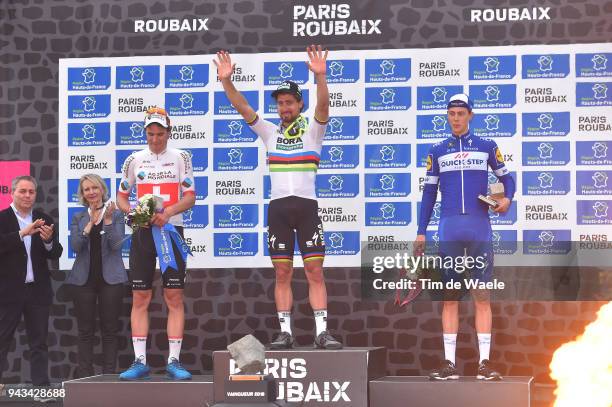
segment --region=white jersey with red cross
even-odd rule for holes
[[[136,194],[138,198],[146,194],[152,194],[161,197],[164,202],[164,208],[178,202],[183,194],[195,193],[195,189],[191,157],[189,153],[181,150],[168,148],[160,154],[156,154],[147,149],[132,153],[125,161],[122,168],[122,177],[119,187],[118,194],[129,195],[132,188],[136,185]],[[183,218],[181,212],[170,218],[169,223],[178,226],[183,226]]]

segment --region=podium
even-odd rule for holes
[[[77,379],[64,382],[66,393],[63,402],[63,407],[84,407],[132,406],[165,407],[179,405],[183,407],[202,407],[208,403],[213,404],[213,384],[211,375],[194,375],[191,381],[174,381],[166,379],[164,375],[152,375],[151,380],[135,381],[120,381],[118,375],[99,375],[86,378]]]
[[[264,374],[270,374],[277,379],[279,399],[305,406],[368,407],[368,381],[382,377],[386,374],[386,349],[381,347],[369,347],[367,348],[347,348],[340,350],[324,350],[308,348],[296,348],[288,350],[267,350],[265,355],[267,368]],[[225,397],[225,382],[229,375],[239,373],[228,351],[215,351],[213,355],[214,383],[214,397],[216,402],[222,402]]]
[[[531,395],[532,377],[506,377],[501,381],[486,381],[478,380],[474,377],[462,377],[458,380],[438,381],[432,381],[425,377],[389,376],[370,381],[369,388],[371,406],[397,407],[438,407],[459,406],[482,407],[529,407],[531,402]]]

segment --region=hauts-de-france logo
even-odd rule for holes
[[[359,60],[332,60],[331,61],[327,61],[328,77],[327,79],[329,83],[352,83],[356,82],[359,78]]]
[[[385,59],[366,59],[365,64],[365,73],[366,83],[387,82],[403,82],[408,81],[411,75],[411,60],[408,58],[387,58]]]
[[[545,142],[541,142],[537,149],[539,152],[539,158],[544,159],[548,158],[552,158],[553,150],[554,152],[554,147],[552,143]]]
[[[568,164],[570,160],[570,143],[567,141],[553,141],[549,142],[522,142],[522,162],[524,166],[559,165],[559,166]]]
[[[409,110],[411,103],[411,87],[387,87],[383,88],[375,87],[370,87],[365,89],[365,96],[366,110],[369,111],[405,110]]]
[[[576,58],[575,62],[576,68],[576,77],[607,77],[612,76],[612,66],[609,62],[612,57],[612,53],[605,53],[594,53],[576,54]]]
[[[127,122],[115,122],[115,139],[117,145],[131,145],[146,144],[146,139],[143,124],[141,121],[134,122],[134,121]]]
[[[68,96],[68,118],[84,118],[88,119],[95,118],[102,118],[110,115],[110,110],[111,100],[109,95],[99,94],[101,95],[72,95]]]
[[[316,178],[316,186],[317,196],[321,198],[352,198],[358,195],[359,191],[359,174],[350,174],[319,174]]]
[[[186,92],[184,93],[166,93],[165,98],[165,102],[168,112],[172,116],[205,115],[209,109],[208,92]]]
[[[214,242],[215,254],[216,257],[236,256],[253,256],[257,253],[258,249],[257,233],[253,232],[245,233],[240,233],[237,232],[233,233],[215,233],[213,238]]]
[[[307,66],[302,61],[284,61],[280,62],[264,62],[264,85],[278,85],[286,80],[290,80],[298,84],[303,84],[307,82],[309,78],[309,72]]]
[[[609,211],[610,205],[612,205],[612,201],[608,200],[577,200],[577,223],[580,225],[608,225],[612,224],[612,211]]]
[[[411,204],[408,202],[366,202],[365,206],[366,226],[405,226],[409,224],[411,219]]]
[[[82,71],[83,81],[86,84],[91,84],[95,82],[96,71],[92,68],[86,68]]]
[[[328,183],[329,181],[329,187],[331,191],[341,191],[342,189],[344,180],[342,176],[338,175],[334,175],[329,178]]]
[[[86,141],[87,140],[95,138],[96,128],[93,124],[88,124],[84,126],[83,127],[82,129],[83,137]]]
[[[487,109],[491,108],[496,109],[505,109],[514,107],[516,104],[516,84],[490,84],[488,85],[469,85],[469,93],[474,103],[474,107],[478,109]]]
[[[595,171],[576,171],[576,193],[582,195],[612,195],[612,186],[610,186],[608,181],[610,176],[612,176],[612,171],[599,170]]]
[[[215,120],[213,125],[214,131],[214,142],[219,143],[253,142],[257,139],[257,136],[243,120],[232,119],[230,120]]]
[[[469,72],[470,80],[491,80],[512,79],[516,74],[516,56],[512,55],[507,55],[503,56],[469,56]]]
[[[532,255],[545,254],[567,254],[571,249],[571,230],[558,230],[544,229],[542,230],[523,230],[523,253]]]
[[[447,127],[447,120],[445,116],[437,115],[435,116],[434,116],[431,122],[434,127],[434,131],[445,131]]]
[[[366,168],[404,168],[409,166],[410,162],[411,153],[409,144],[371,144],[365,146],[365,158]]]
[[[569,54],[537,54],[535,55],[524,55],[521,57],[522,63],[522,79],[536,79],[559,78],[567,77],[569,73]]]
[[[489,130],[498,130],[499,128],[499,124],[500,120],[498,115],[496,115],[488,114],[484,120],[486,124],[486,129]]]
[[[166,88],[193,88],[204,87],[208,84],[209,78],[209,64],[182,64],[180,65],[165,65],[165,84]]]
[[[598,82],[594,83],[588,82],[576,82],[576,104],[578,107],[601,106],[612,106],[612,93],[608,91],[609,82]]]
[[[321,160],[319,164],[319,169],[343,169],[356,168],[359,163],[359,145],[346,145],[324,145],[321,156]]]
[[[68,123],[68,144],[71,146],[100,146],[108,144],[110,140],[110,123],[106,122],[101,122],[97,123]]]
[[[446,110],[449,96],[463,92],[463,86],[421,86],[417,88],[417,108],[420,110]]]
[[[82,68],[68,68],[68,90],[78,91],[93,90],[105,90],[110,87],[111,77],[111,67],[86,67]]]
[[[523,136],[531,137],[552,136],[565,136],[569,134],[570,126],[570,112],[541,112],[537,113],[522,113],[523,123]]]
[[[160,79],[160,67],[157,65],[144,66],[138,65],[133,66],[120,66],[116,67],[116,89],[150,89],[155,88],[159,85]]]

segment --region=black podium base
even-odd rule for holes
[[[431,381],[426,377],[415,377],[390,376],[370,381],[369,385],[370,395],[370,406],[399,407],[438,407],[459,406],[482,407],[529,407],[531,402],[531,386],[533,381],[533,377],[506,377],[501,381],[486,381],[478,380],[474,377],[462,377],[458,380],[438,381]]]
[[[213,404],[213,377],[208,375],[200,376],[195,376],[189,381],[171,381],[160,375],[153,375],[151,380],[135,381],[120,381],[117,375],[99,375],[90,377],[63,382],[66,393],[63,403],[64,407],[84,407],[135,406],[160,407],[176,406],[187,407],[202,407],[208,403]]]
[[[264,373],[272,375],[278,383],[278,398],[299,406],[336,407],[368,407],[368,381],[386,375],[386,349],[378,347],[358,348],[348,347],[340,350],[325,350],[309,348],[296,348],[288,350],[267,350],[265,355],[267,368]],[[225,402],[225,383],[228,376],[237,373],[235,364],[228,351],[213,351],[214,389],[215,400],[220,403]]]
[[[212,407],[285,407],[300,406],[301,403],[290,403],[283,401],[278,401],[271,403],[261,403],[257,404],[249,403],[242,403],[238,404],[232,403],[219,403],[210,406]]]

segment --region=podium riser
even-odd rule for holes
[[[486,381],[478,381],[474,378],[463,378],[457,381],[430,381],[426,378],[412,377],[387,377],[372,381],[369,385],[371,407],[407,407],[438,407],[459,406],[482,407],[530,407],[532,377],[510,377],[500,382]]]
[[[84,407],[134,406],[163,407],[178,405],[182,407],[201,407],[213,402],[213,391],[212,376],[194,376],[194,381],[176,382],[153,378],[152,380],[133,382],[122,382],[114,375],[114,381],[105,374],[103,380],[97,380],[90,378],[65,382],[66,395],[63,402],[64,407]]]
[[[368,407],[368,381],[375,378],[382,377],[385,373],[386,352],[384,348],[348,348],[336,351],[297,348],[290,350],[266,351],[267,373],[277,378],[279,398],[301,405],[305,407],[313,406],[322,407]],[[225,402],[225,382],[228,375],[236,373],[233,369],[234,364],[227,351],[215,351],[213,355],[215,398],[217,402]]]

